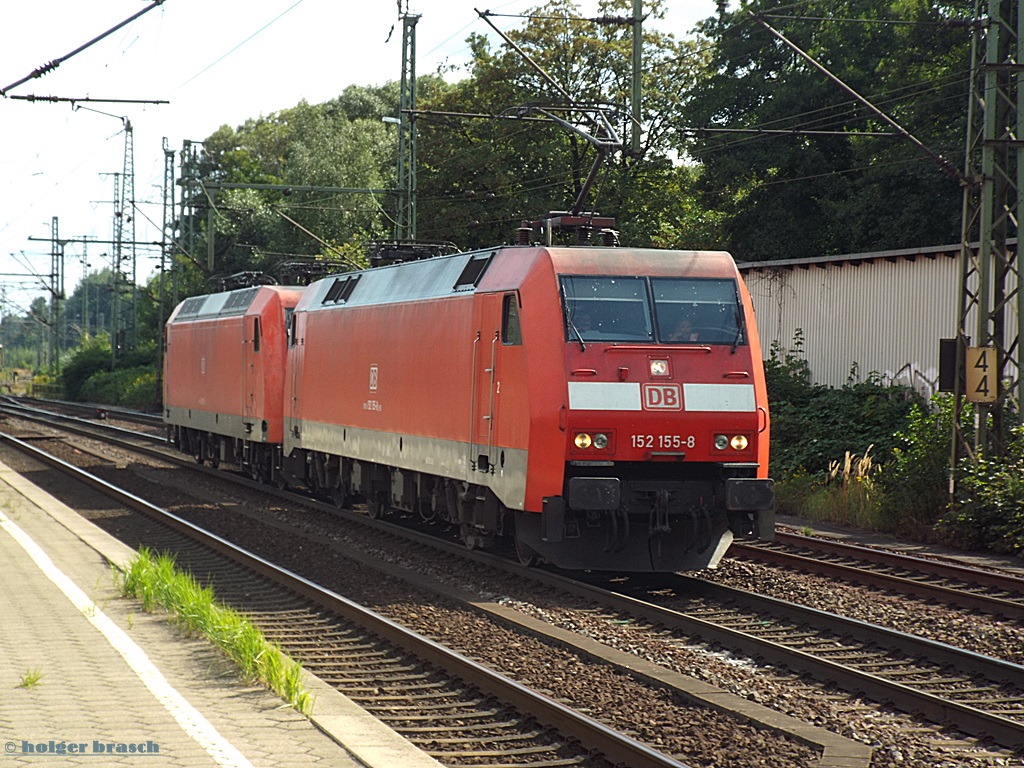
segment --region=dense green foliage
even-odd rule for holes
[[[466,78],[434,94],[421,106],[430,111],[420,122],[422,236],[474,247],[508,241],[520,221],[558,210],[569,210],[580,194],[598,151],[579,134],[543,117],[537,108],[557,108],[567,102],[560,88],[578,104],[602,105],[618,137],[628,144],[634,132],[626,109],[631,77],[631,30],[628,24],[596,24],[579,18],[579,10],[571,0],[552,0],[522,28],[510,31],[510,38],[559,85],[553,85],[507,45],[494,50],[486,37],[475,35],[469,40],[473,56]],[[669,161],[677,148],[672,122],[683,99],[684,86],[693,80],[704,60],[693,44],[655,31],[665,5],[659,0],[645,4],[644,62],[641,152],[636,157],[628,150],[606,158],[594,190],[583,200],[583,208],[617,216],[625,242],[642,247],[657,242],[679,246],[688,237],[690,247],[710,247],[719,240],[712,216],[691,215],[693,169]],[[561,113],[591,135],[599,135],[590,110]],[[604,15],[622,17],[631,15],[630,0],[607,0],[599,5]],[[456,112],[495,116],[491,119],[450,116]]]
[[[978,456],[976,460],[964,458],[958,468],[958,481],[955,503],[948,508],[937,526],[938,533],[948,543],[969,548],[985,548],[1008,554],[1024,553],[1024,427],[1017,427],[1012,432],[1012,438],[1008,441],[1006,455],[998,461]]]
[[[776,481],[778,511],[934,540],[961,547],[982,548],[1013,554],[1024,552],[1024,427],[1013,430],[1005,460],[964,457],[956,470],[956,496],[951,504],[948,489],[953,416],[952,398],[938,394],[928,403],[904,387],[882,386],[874,377],[836,389],[813,384],[809,366],[800,354],[802,339],[798,334],[792,351],[783,352],[776,347],[765,364],[772,412],[772,474]],[[968,407],[962,417],[964,425],[973,423],[973,410]]]
[[[930,529],[945,513],[949,503],[948,486],[953,418],[952,398],[945,395],[937,395],[927,404],[913,404],[904,425],[894,436],[896,440],[881,478],[881,485],[894,528],[917,533]],[[969,423],[973,413],[969,409],[964,416],[965,422]]]
[[[76,350],[62,369],[60,379],[63,398],[79,402],[102,403],[146,410],[152,410],[159,407],[160,394],[156,389],[156,375],[155,352],[152,348],[125,353],[118,357],[114,369],[109,338],[103,335],[91,339]]]
[[[794,5],[783,0],[745,0],[736,8],[702,24],[710,45],[710,63],[691,88],[678,125],[691,136],[686,149],[701,165],[699,207],[723,211],[727,247],[744,260],[803,257],[955,242],[959,237],[961,189],[930,157],[903,139],[866,135],[894,130],[791,50],[752,17],[754,13],[916,136],[924,145],[959,164],[965,135],[970,36],[964,27],[941,26],[938,22],[970,13],[968,5],[910,0],[810,0]],[[754,133],[759,130],[794,132],[789,134]],[[888,24],[887,19],[917,24]]]
[[[772,474],[779,477],[787,477],[802,470],[813,475],[827,472],[831,462],[843,457],[846,450],[862,455],[873,445],[875,457],[888,455],[898,443],[898,433],[921,398],[912,389],[901,386],[883,386],[874,375],[866,381],[851,381],[841,389],[812,384],[810,367],[802,356],[802,336],[798,333],[792,350],[784,352],[775,344],[765,365],[772,419]]]
[[[246,271],[280,274],[280,264],[317,257],[338,262],[351,256],[351,243],[387,236],[385,211],[394,209],[395,201],[379,190],[394,187],[395,137],[381,118],[397,112],[398,88],[392,83],[378,87],[348,87],[340,97],[316,106],[305,103],[250,121],[235,129],[223,126],[205,140],[198,170],[202,180],[226,183],[278,185],[369,190],[357,192],[228,189],[208,196],[198,192],[199,208],[206,214],[212,205],[214,228],[210,231],[207,216],[199,221],[192,256],[180,265],[186,292],[195,293],[216,288],[210,278]],[[211,238],[213,247],[213,269],[206,262]],[[425,78],[419,86],[428,92],[435,79]]]

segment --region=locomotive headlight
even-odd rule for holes
[[[577,448],[587,449],[594,443],[590,435],[586,433],[580,433],[575,436],[574,441]]]
[[[593,447],[600,450],[606,448],[608,444],[608,436],[602,433],[598,433],[593,436]]]
[[[653,376],[663,377],[669,375],[669,367],[668,360],[664,359],[649,359],[650,371],[650,375]]]
[[[749,446],[749,439],[744,435],[735,435],[731,436],[719,434],[714,436],[714,448],[720,451],[724,451],[731,447],[734,451],[743,451]]]

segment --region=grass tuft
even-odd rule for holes
[[[44,675],[38,668],[30,668],[21,676],[21,680],[17,687],[22,688],[30,689],[38,685],[41,681]]]
[[[120,580],[122,593],[139,599],[145,611],[152,612],[159,606],[168,612],[170,622],[189,634],[200,634],[208,638],[237,664],[247,682],[262,682],[300,712],[307,715],[311,712],[313,700],[301,683],[301,665],[284,654],[276,644],[271,643],[242,615],[217,601],[211,589],[198,583],[191,575],[177,570],[173,557],[166,554],[154,555],[148,548],[142,547],[135,558],[127,564]]]
[[[843,460],[830,462],[828,474],[821,483],[813,482],[804,496],[802,514],[811,519],[828,521],[870,530],[881,530],[883,525],[882,514],[882,494],[878,492],[876,484],[881,468],[870,455],[873,446],[869,446],[861,457],[847,450]]]

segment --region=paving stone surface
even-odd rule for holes
[[[191,768],[221,765],[281,767],[324,766],[349,768],[423,764],[423,755],[395,735],[393,741],[370,725],[371,738],[358,731],[365,718],[329,696],[335,692],[320,691],[333,738],[264,688],[245,684],[233,666],[203,638],[189,638],[167,623],[165,616],[144,613],[136,601],[119,597],[109,562],[84,540],[101,539],[107,535],[0,464],[0,513],[27,535],[64,574],[149,658],[172,688],[195,708],[224,742],[205,746],[191,736],[109,640],[48,576],[8,530],[0,531],[0,766],[140,765]],[[342,745],[350,732],[361,760]],[[112,539],[101,548],[106,552],[118,550]]]

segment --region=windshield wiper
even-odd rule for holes
[[[566,294],[565,286],[563,283],[560,287],[560,292],[562,300],[563,311],[568,328],[574,333],[580,345],[581,352],[585,352],[586,348],[581,333],[573,321],[572,316],[575,312],[577,308],[575,304],[575,296],[571,314],[569,300]],[[569,341],[573,340],[570,335]]]
[[[731,354],[735,354],[739,344],[744,337],[745,329],[745,319],[743,311],[742,301],[737,287],[736,296],[736,310],[737,334],[732,346]]]
[[[568,325],[571,330],[575,335],[578,341],[580,346],[581,352],[585,352],[586,348],[584,342],[582,338],[582,334],[576,326],[571,318],[567,316],[567,321]],[[572,340],[570,337],[570,341]]]

